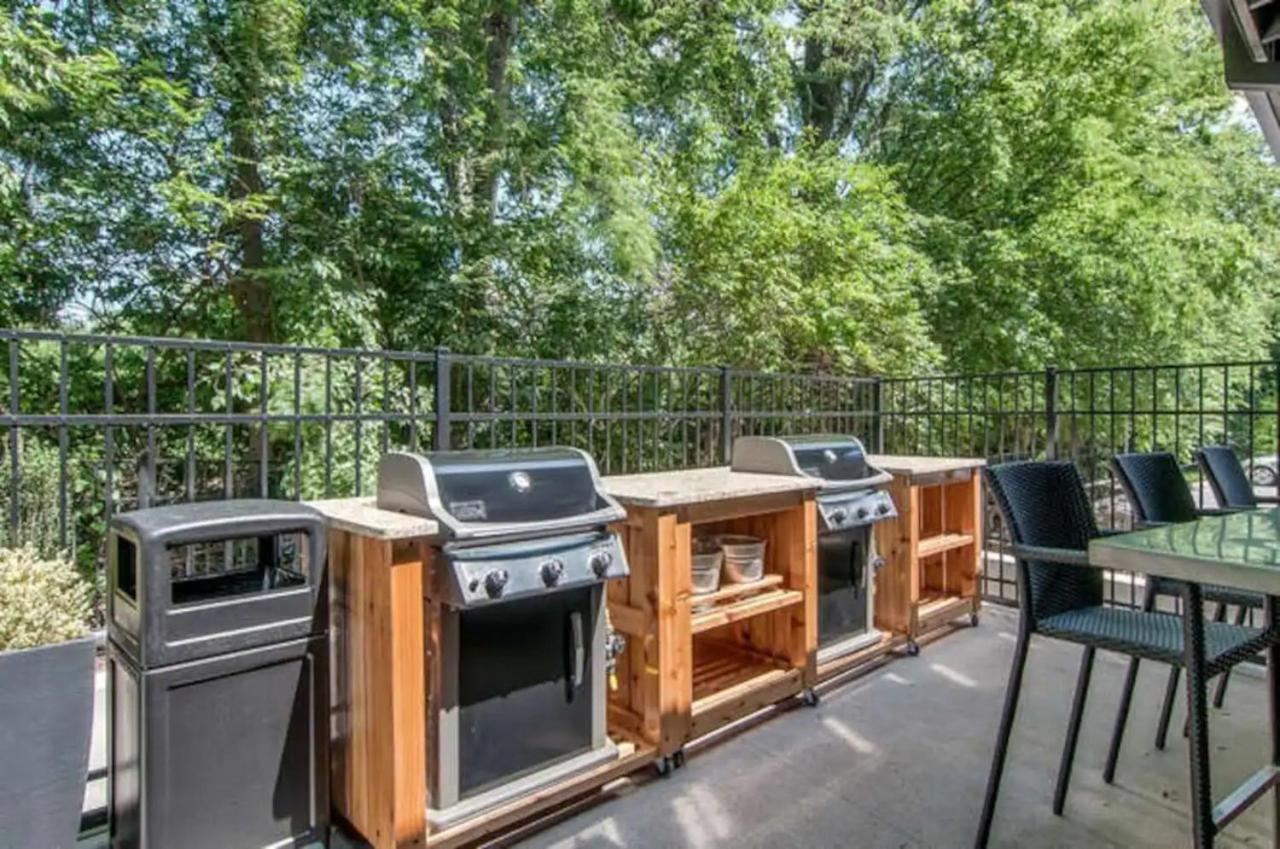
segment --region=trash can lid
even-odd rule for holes
[[[185,543],[255,536],[299,530],[322,537],[325,532],[325,519],[320,512],[304,504],[276,499],[233,499],[213,501],[193,502],[119,513],[112,518],[112,529],[126,530],[140,542],[159,542],[171,545]]]

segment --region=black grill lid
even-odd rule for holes
[[[856,485],[865,487],[887,483],[892,477],[869,464],[861,441],[853,437],[823,434],[776,437],[740,437],[734,442],[732,468],[736,471],[794,475],[818,478],[836,485]]]
[[[436,452],[425,454],[389,453],[380,460],[377,502],[381,508],[430,517],[442,523],[455,538],[547,531],[605,523],[622,519],[626,513],[602,490],[594,462],[587,454],[574,448],[550,448],[543,449]]]

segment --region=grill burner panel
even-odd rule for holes
[[[442,553],[450,568],[437,571],[442,584],[436,588],[439,599],[455,607],[472,607],[545,593],[549,590],[573,588],[627,575],[625,557],[616,536],[605,531],[478,546],[447,546]]]

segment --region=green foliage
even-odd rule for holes
[[[92,587],[80,577],[71,563],[62,558],[42,556],[30,547],[0,548],[0,652],[32,648],[79,638],[88,634],[92,605]]]
[[[67,545],[62,544],[59,525],[60,474],[57,447],[28,439],[20,445],[19,480],[16,488],[17,528],[11,529],[11,498],[15,491],[12,479],[12,469],[7,455],[0,469],[0,548],[26,547],[43,558],[57,558],[74,549],[74,528]]]
[[[820,0],[732,0],[723,3],[556,0],[318,3],[308,0],[143,0],[127,4],[6,3],[0,36],[0,324],[67,324],[146,333],[612,360],[707,361],[778,368],[908,372],[1265,356],[1275,339],[1274,283],[1280,178],[1221,82],[1220,53],[1196,0]]]

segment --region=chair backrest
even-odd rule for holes
[[[1041,462],[1029,461],[990,466],[984,469],[984,476],[1014,543],[1074,550],[1086,550],[1091,539],[1098,535],[1097,525],[1078,470],[1071,462]],[[1019,601],[1023,613],[1032,629],[1042,617],[1079,608],[1100,605],[1103,600],[1103,576],[1100,570],[1084,567],[1018,559]]]
[[[1251,483],[1233,449],[1229,446],[1220,445],[1216,446],[1204,446],[1195,452],[1195,458],[1203,473],[1208,480],[1218,502],[1218,506],[1224,508],[1256,508],[1258,503]]]
[[[1177,523],[1191,521],[1197,518],[1197,508],[1188,485],[1175,456],[1167,452],[1117,454],[1112,457],[1112,466],[1138,521],[1143,522]]]

